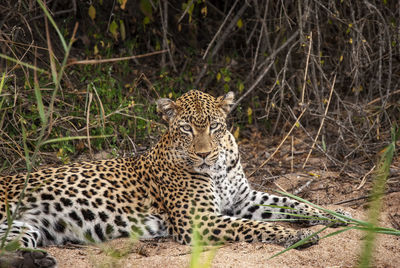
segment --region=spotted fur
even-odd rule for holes
[[[18,239],[26,247],[44,246],[69,242],[77,243],[100,242],[132,234],[141,238],[171,236],[180,243],[191,244],[193,231],[198,232],[199,239],[206,243],[233,241],[259,241],[289,246],[310,234],[308,229],[297,230],[277,225],[263,220],[283,218],[298,218],[302,215],[310,215],[325,219],[309,220],[310,224],[328,223],[329,216],[306,205],[285,197],[275,196],[253,190],[249,186],[241,165],[237,145],[233,136],[227,129],[226,118],[234,99],[233,92],[217,98],[199,91],[191,91],[178,98],[175,102],[169,99],[160,99],[157,104],[159,112],[169,125],[168,130],[153,149],[138,157],[77,163],[60,167],[43,169],[30,175],[22,174],[0,178],[0,199],[7,200],[13,213],[27,179],[27,187],[11,231],[8,236],[7,240]],[[7,226],[6,217],[6,202],[0,202],[0,238],[4,233]]]

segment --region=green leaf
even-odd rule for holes
[[[244,85],[243,82],[239,82],[238,87],[239,93],[242,93],[244,89]]]
[[[322,136],[322,148],[325,153],[327,150],[327,146],[326,145],[324,136]]]
[[[118,40],[118,25],[114,19],[110,25],[109,30],[115,40]]]
[[[229,76],[225,76],[224,79],[225,82],[227,82],[231,81],[231,78]]]
[[[191,16],[192,14],[194,9],[194,5],[193,1],[189,0],[188,2],[192,2],[189,8],[188,12]]]
[[[159,41],[159,40],[156,41],[155,50],[157,51],[161,50],[161,45]]]
[[[0,96],[2,91],[2,90],[4,86],[5,77],[5,73],[4,72],[0,82]],[[6,98],[4,97],[0,99],[0,111],[1,109],[3,104]],[[5,115],[4,113],[3,116]]]
[[[242,19],[239,19],[237,22],[237,26],[239,29],[243,27],[243,23]]]
[[[141,0],[140,3],[140,9],[145,16],[148,17],[149,20],[152,20],[153,16],[152,18],[152,6],[150,1],[148,0]]]
[[[120,20],[120,27],[121,39],[124,40],[126,39],[126,33],[125,26],[123,20]]]
[[[224,86],[224,90],[225,92],[229,92],[230,90],[229,85],[225,83]]]
[[[88,12],[89,17],[93,20],[95,19],[96,15],[96,10],[93,5],[90,5]]]
[[[143,25],[146,25],[150,23],[150,18],[146,16],[143,20]]]
[[[248,123],[251,124],[252,124],[252,119],[253,117],[252,116],[253,112],[251,108],[252,107],[248,107],[247,111],[248,119]]]

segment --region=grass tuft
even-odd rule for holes
[[[192,249],[189,268],[208,268],[212,266],[212,262],[215,257],[216,254],[219,247],[220,246],[210,246],[209,252],[205,255],[207,256],[202,257],[202,253],[206,250],[204,246],[204,242],[201,239],[200,233],[197,230],[196,225],[194,225],[192,237]]]
[[[376,171],[376,174],[372,190],[370,202],[370,207],[368,213],[368,222],[365,227],[366,233],[365,241],[363,245],[360,260],[359,267],[371,267],[372,265],[373,254],[374,250],[377,231],[376,231],[379,221],[380,212],[382,205],[382,199],[384,195],[386,182],[390,172],[390,168],[395,150],[396,141],[397,141],[400,135],[400,127],[392,127],[391,136],[391,140],[390,144],[383,149],[379,154],[379,160]],[[400,235],[400,231],[393,231],[393,235]]]

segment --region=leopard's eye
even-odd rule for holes
[[[190,125],[186,124],[187,125],[181,125],[180,127],[181,131],[186,132],[192,132],[192,127]]]
[[[210,125],[210,130],[215,130],[219,128],[221,124],[217,123],[213,123],[211,124]]]

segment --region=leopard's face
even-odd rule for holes
[[[210,169],[217,161],[222,145],[222,141],[227,132],[226,119],[227,114],[233,101],[233,93],[229,93],[224,96],[217,98],[203,92],[193,90],[183,95],[174,102],[168,99],[160,99],[158,102],[158,108],[162,113],[164,118],[169,122],[170,152],[175,162],[198,171],[205,171]]]

